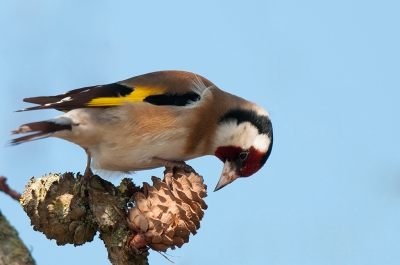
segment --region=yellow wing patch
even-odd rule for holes
[[[85,104],[88,106],[94,107],[117,106],[122,104],[127,101],[134,102],[141,102],[147,97],[153,95],[160,95],[164,93],[165,89],[156,87],[151,88],[147,87],[135,87],[133,91],[129,94],[124,96],[118,97],[103,97],[95,98]]]

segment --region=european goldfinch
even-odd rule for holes
[[[91,173],[90,167],[101,170],[111,171],[130,172],[166,166],[185,165],[183,161],[206,155],[214,155],[224,163],[223,171],[214,191],[220,189],[240,177],[247,177],[258,171],[265,163],[271,152],[273,141],[273,133],[271,121],[267,111],[255,104],[221,90],[204,77],[189,72],[177,71],[159,71],[138,76],[111,84],[79,88],[60,95],[28,98],[23,101],[40,105],[20,110],[57,109],[65,114],[49,120],[25,124],[11,134],[29,133],[30,134],[11,140],[12,145],[52,136],[72,142],[84,148],[88,154],[88,166],[85,173]]]

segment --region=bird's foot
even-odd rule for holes
[[[92,171],[89,166],[89,168],[86,168],[83,176],[81,177],[77,188],[78,188],[79,193],[87,193],[87,186],[89,185],[91,177],[94,175]]]
[[[87,186],[90,180],[91,176],[93,176],[94,175],[92,171],[90,166],[91,162],[91,156],[90,152],[88,148],[84,148],[85,151],[87,155],[87,163],[85,171],[83,176],[80,181],[79,187],[79,191],[81,191],[83,186]]]
[[[165,167],[164,174],[164,178],[166,183],[172,192],[172,179],[174,172],[174,168],[176,168],[181,169],[187,173],[191,173],[194,172],[195,174],[195,171],[191,166],[187,164],[183,161],[170,161],[157,158],[152,158],[158,163],[159,163]]]
[[[89,166],[85,170],[83,177],[81,179],[80,184],[83,185],[87,185],[87,184],[89,181],[91,176],[95,175],[94,174]]]

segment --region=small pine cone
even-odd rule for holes
[[[133,194],[133,200],[136,205],[129,210],[127,221],[129,227],[133,235],[129,246],[139,249],[148,245],[151,249],[164,252],[169,248],[174,249],[176,245],[179,249],[183,244],[188,242],[190,233],[195,234],[200,227],[200,221],[204,215],[203,209],[207,209],[207,206],[203,199],[206,195],[206,186],[203,182],[203,178],[195,173],[186,173],[182,170],[176,170],[172,178],[171,188],[158,178],[152,176],[153,186],[151,186],[147,183],[143,183],[143,192],[137,192]]]
[[[30,218],[35,230],[40,231],[45,234],[48,239],[55,239],[58,245],[72,244],[79,245],[92,241],[96,232],[96,228],[86,224],[86,210],[83,202],[85,198],[81,198],[77,195],[71,195],[68,191],[73,190],[76,180],[71,172],[60,175],[56,174],[52,174],[36,179],[31,177],[31,182],[26,185],[26,188],[21,197],[20,202],[23,208]]]

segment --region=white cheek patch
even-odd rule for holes
[[[237,126],[237,125],[236,121],[229,121],[231,122],[226,122],[219,125],[216,133],[215,140],[215,149],[220,146],[224,145],[225,146],[232,145],[228,143],[232,143],[232,136],[231,138],[232,133],[236,130]]]
[[[261,135],[257,135],[254,141],[253,146],[258,150],[262,152],[267,152],[268,149],[271,143],[271,139],[267,136],[269,135],[262,134]]]
[[[228,146],[230,145],[235,146],[241,147],[245,150],[250,148],[252,146],[258,150],[262,152],[266,152],[271,142],[271,140],[267,135],[263,134],[259,134],[258,129],[253,125],[249,122],[243,122],[238,125],[236,120],[232,120],[221,124],[220,125],[217,131],[216,138],[216,144]]]

